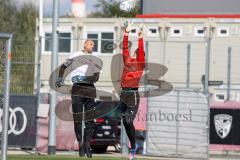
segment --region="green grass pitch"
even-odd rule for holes
[[[122,157],[118,157],[114,158],[116,157],[94,156],[93,154],[93,158],[90,159],[85,157],[86,158],[82,158],[77,156],[47,156],[28,155],[9,155],[8,158],[8,160],[82,160],[80,159],[84,160],[88,160],[86,159],[93,160],[127,160],[127,158]],[[148,159],[138,158],[140,160],[146,160]]]

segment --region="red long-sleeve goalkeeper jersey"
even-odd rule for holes
[[[121,87],[124,88],[138,88],[139,86],[140,79],[142,75],[145,65],[145,56],[143,44],[143,38],[139,38],[138,41],[138,51],[136,55],[136,58],[132,58],[129,54],[128,45],[128,36],[126,35],[124,35],[123,42],[123,61],[124,65],[123,70],[121,82]]]

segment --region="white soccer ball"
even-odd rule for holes
[[[119,8],[120,6],[120,10],[124,12],[130,12],[132,9],[133,5],[131,1],[129,0],[125,0],[121,2]]]

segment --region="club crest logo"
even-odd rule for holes
[[[219,137],[222,139],[226,138],[230,132],[232,124],[232,116],[225,114],[217,114],[219,115],[215,115],[214,118],[214,122],[216,131]]]

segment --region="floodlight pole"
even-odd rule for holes
[[[55,155],[56,149],[56,116],[55,112],[56,104],[56,91],[53,89],[51,89],[50,92],[50,107],[49,132],[48,150],[48,154],[51,155]],[[53,0],[53,16],[52,21],[52,42],[53,46],[52,47],[51,68],[51,72],[53,73],[57,66],[58,60],[58,30],[59,12],[59,0]]]

